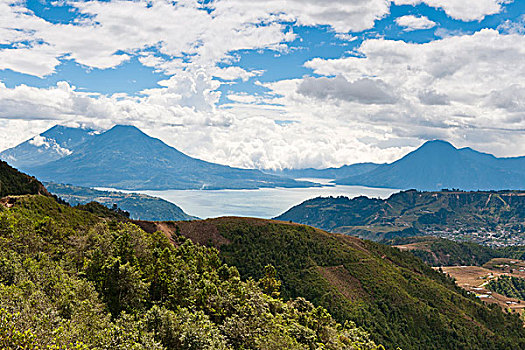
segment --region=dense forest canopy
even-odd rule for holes
[[[338,324],[325,309],[313,305],[302,297],[284,301],[278,298],[278,283],[270,267],[262,270],[262,279],[242,281],[236,268],[224,265],[215,249],[196,245],[181,236],[171,241],[160,232],[148,233],[125,220],[115,220],[114,213],[110,213],[109,219],[99,217],[89,212],[59,204],[52,198],[41,196],[11,197],[12,208],[0,207],[0,342],[2,348],[19,349],[271,349],[376,349],[375,345],[364,332],[350,322]]]

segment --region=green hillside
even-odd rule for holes
[[[131,219],[160,221],[165,220],[191,220],[198,218],[187,214],[181,208],[174,204],[160,198],[137,193],[126,193],[114,191],[103,191],[85,187],[76,186],[65,184],[45,183],[47,190],[63,199],[72,205],[85,204],[95,201],[111,208],[115,204],[121,209],[130,213]]]
[[[24,174],[13,168],[7,163],[0,160],[0,198],[9,194],[13,195],[30,194],[37,194],[50,195],[42,184],[33,177]]]
[[[525,244],[525,192],[520,191],[476,192],[450,191],[426,192],[411,190],[397,193],[384,200],[364,197],[350,199],[346,197],[319,197],[304,202],[290,209],[275,219],[305,224],[330,231],[349,234],[377,241],[399,237],[430,235],[456,240],[470,241],[495,246]]]
[[[375,341],[393,349],[398,346],[404,349],[513,349],[525,347],[525,331],[522,323],[517,316],[503,313],[499,307],[489,307],[457,286],[443,274],[438,273],[410,254],[384,245],[343,235],[332,234],[307,226],[265,220],[241,218],[221,218],[202,221],[157,223],[139,222],[148,232],[161,229],[176,236],[181,234],[199,243],[215,246],[226,263],[237,267],[242,278],[262,278],[263,268],[268,264],[275,266],[279,278],[282,282],[282,296],[286,298],[306,297],[316,305],[326,307],[338,321],[343,322],[350,320],[366,329]]]
[[[505,257],[508,255],[499,249],[495,249],[471,242],[457,242],[436,237],[427,236],[425,237],[401,237],[383,242],[403,250],[407,251],[420,258],[426,263],[432,266],[481,266],[492,259],[498,257]]]
[[[108,218],[97,216],[88,211],[62,205],[48,196],[9,196],[9,206],[0,205],[0,348],[5,349],[278,349],[376,349],[366,333],[349,323],[339,324],[323,309],[301,298],[285,301],[278,298],[277,284],[271,267],[263,267],[260,280],[241,281],[237,269],[223,264],[215,249],[195,245],[181,236],[170,240],[160,232],[147,233],[101,206],[91,211],[111,214]]]
[[[519,277],[502,275],[497,278],[492,280],[487,284],[487,288],[496,293],[504,295],[511,298],[516,298],[521,300],[525,300],[525,279]]]

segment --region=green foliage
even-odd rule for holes
[[[525,260],[525,246],[508,246],[506,247],[500,247],[495,249],[497,257],[501,257],[508,258],[512,259]]]
[[[56,329],[52,338],[50,344],[40,345],[35,334],[29,329],[23,331],[19,328],[18,323],[19,313],[15,314],[9,313],[4,309],[0,309],[0,349],[6,349],[29,350],[45,349],[50,350],[84,350],[89,349],[80,342],[70,343],[62,341],[61,333],[62,329]]]
[[[431,266],[481,266],[492,259],[501,255],[498,251],[492,248],[471,242],[457,242],[435,237],[407,237],[405,238],[395,238],[386,242],[384,242],[394,246],[411,244],[412,248],[410,252]]]
[[[35,178],[22,173],[11,167],[5,162],[0,160],[0,198],[9,195],[41,194],[51,196],[40,182],[38,182]]]
[[[488,283],[487,288],[494,292],[498,293],[511,298],[516,298],[521,300],[525,300],[525,279],[517,277],[511,276],[502,275],[497,278],[492,280]]]
[[[517,234],[525,231],[525,198],[522,191],[481,191],[471,192],[455,191],[423,192],[411,190],[397,193],[384,200],[360,196],[352,199],[345,197],[314,198],[299,204],[276,218],[277,220],[288,221],[309,225],[329,231],[351,234],[364,238],[378,241],[400,237],[442,234],[446,233],[452,237],[461,231],[461,239],[468,233],[477,232],[471,239],[480,239],[481,235],[490,243],[491,232],[511,232]]]
[[[243,278],[261,280],[272,280],[273,272],[268,268],[265,274],[265,266],[273,265],[282,284],[281,295],[288,300],[303,296],[315,305],[327,309],[339,322],[352,321],[367,330],[375,341],[391,348],[415,349],[448,348],[477,349],[516,349],[525,347],[525,331],[522,323],[516,316],[506,314],[499,308],[490,307],[454,284],[452,280],[432,269],[411,254],[387,246],[342,235],[335,235],[302,225],[278,223],[270,221],[236,218],[224,218],[191,223],[178,223],[182,234],[191,233],[194,237],[197,231],[209,232],[215,229],[228,243],[221,243],[220,253],[226,263],[237,267]]]
[[[161,232],[147,233],[135,225],[112,216],[99,217],[92,212],[61,205],[51,198],[40,196],[16,197],[12,207],[0,211],[0,346],[9,349],[131,349],[138,350],[191,349],[377,349],[366,333],[350,323],[338,324],[323,307],[315,307],[304,299],[286,301],[276,298],[280,286],[275,271],[270,266],[260,271],[264,278],[257,282],[253,280],[242,281],[236,268],[225,265],[215,249],[195,245],[183,236],[171,241]]]
[[[264,277],[259,281],[262,291],[267,294],[273,297],[278,297],[280,293],[279,291],[281,286],[281,282],[277,278],[277,273],[275,268],[271,265],[267,265],[264,269]]]

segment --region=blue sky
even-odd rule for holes
[[[0,31],[0,134],[9,136],[0,148],[9,147],[57,123],[105,128],[115,123],[134,124],[188,153],[209,160],[245,167],[275,167],[334,166],[360,161],[388,161],[409,151],[428,139],[443,138],[459,146],[470,146],[502,156],[525,154],[524,139],[525,122],[523,49],[525,1],[481,0],[469,3],[462,0],[374,0],[364,3],[357,1],[245,1],[235,0],[201,1],[79,1],[9,0],[3,4]]]
[[[248,83],[240,82],[234,85],[220,87],[222,91],[242,91],[250,93],[259,90],[251,84],[256,80],[266,82],[300,77],[313,73],[302,65],[314,57],[337,58],[352,55],[351,51],[358,47],[364,38],[382,37],[386,39],[423,43],[442,38],[439,29],[453,33],[472,33],[483,28],[497,28],[506,20],[518,22],[525,12],[525,2],[517,1],[506,5],[500,13],[484,17],[482,21],[460,21],[447,16],[443,9],[431,7],[425,4],[396,6],[390,5],[390,14],[375,22],[374,27],[364,31],[348,33],[357,39],[351,42],[337,38],[332,28],[327,25],[311,27],[297,26],[292,22],[285,24],[297,34],[297,39],[289,43],[290,51],[285,53],[277,53],[273,50],[242,50],[231,53],[239,56],[238,66],[250,70],[261,70],[265,73],[256,78],[252,78]],[[20,73],[7,68],[0,71],[0,80],[9,87],[24,84],[40,87],[53,86],[59,81],[66,81],[80,89],[107,94],[122,92],[133,94],[138,93],[144,89],[156,87],[158,81],[166,79],[168,76],[150,67],[145,67],[135,58],[114,67],[101,69],[84,66],[73,61],[63,60],[54,73],[41,77]],[[84,16],[74,7],[65,2],[58,2],[54,0],[28,0],[25,6],[37,16],[52,23],[69,24]],[[435,22],[436,26],[429,29],[407,31],[395,23],[395,19],[407,15],[424,16]]]

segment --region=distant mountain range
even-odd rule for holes
[[[335,184],[432,191],[444,189],[479,190],[516,190],[525,189],[525,157],[500,158],[468,148],[458,149],[448,142],[437,140],[427,142],[417,149],[391,164],[361,163],[326,169],[287,169],[276,171],[270,170],[242,169],[211,163],[190,157],[154,138],[150,137],[135,127],[118,125],[103,133],[87,129],[56,126],[16,147],[0,152],[0,159],[44,181],[89,186],[109,187],[134,190],[201,189],[250,189],[280,187],[311,187],[319,184],[297,180],[307,178],[331,179]]]
[[[336,168],[318,169],[285,169],[276,171],[264,170],[272,174],[290,177],[296,179],[306,178],[331,179],[335,184],[390,188],[405,190],[410,189],[433,191],[444,189],[479,190],[516,190],[525,189],[525,157],[500,158],[468,148],[457,149],[450,143],[439,140],[427,142],[417,149],[391,164],[359,163]]]
[[[137,128],[132,126],[118,125],[103,133],[97,134],[90,130],[77,129],[57,126],[19,145],[0,154],[0,158],[43,181],[47,181],[91,187],[95,186],[135,190],[200,189],[254,189],[266,187],[308,187],[316,184],[264,173],[258,170],[237,168],[211,163],[190,157],[158,140],[145,134]]]
[[[525,244],[525,191],[464,192],[460,191],[423,192],[411,190],[394,194],[387,199],[368,198],[363,196],[351,199],[344,197],[321,197],[308,200],[290,209],[274,219],[309,225],[329,231],[348,234],[378,241],[400,237],[420,235],[433,235],[458,240],[468,240],[493,246],[504,245]]]
[[[94,130],[56,125],[41,134],[34,137],[24,142],[13,148],[8,149],[0,153],[0,159],[4,160],[17,169],[26,169],[45,164],[71,154],[75,151],[78,146],[95,136]]]
[[[64,200],[73,206],[80,204],[83,205],[95,201],[111,208],[115,205],[120,209],[128,212],[131,219],[140,220],[170,221],[189,220],[199,219],[198,218],[187,214],[178,206],[163,199],[142,194],[136,193],[126,193],[114,191],[104,191],[83,187],[70,185],[51,183],[44,183],[48,191]]]
[[[413,189],[433,191],[443,189],[482,190],[525,189],[525,157],[505,158],[498,158],[492,155],[476,151],[470,148],[458,149],[447,142],[437,140],[427,142],[419,148],[400,159],[390,164],[381,165],[368,172],[341,179],[336,179],[335,183],[343,185],[358,185],[372,187],[382,187],[400,189]]]

